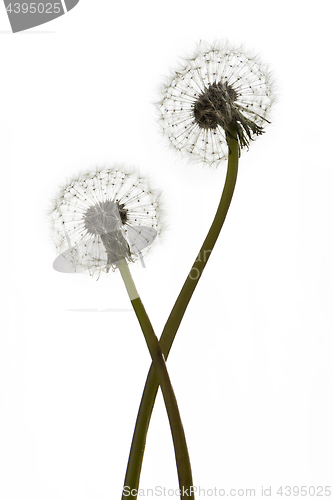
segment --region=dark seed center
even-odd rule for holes
[[[216,129],[217,126],[225,124],[230,116],[230,111],[229,113],[230,106],[237,98],[237,93],[226,81],[225,83],[219,82],[215,83],[209,85],[202,94],[200,94],[194,106],[194,117],[199,126],[199,127],[207,129]]]
[[[128,210],[123,207],[126,205],[122,204],[118,204],[117,202],[118,209],[122,224],[125,224],[127,222],[128,218],[127,214]]]

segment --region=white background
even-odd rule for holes
[[[168,362],[187,437],[195,484],[203,488],[258,488],[272,486],[272,498],[279,498],[274,492],[280,485],[333,485],[333,443],[332,212],[333,164],[331,150],[331,125],[332,46],[330,2],[254,1],[188,0],[111,2],[82,0],[72,11],[47,25],[12,35],[4,7],[0,6],[1,212],[3,314],[0,350],[0,498],[4,500],[102,500],[120,498],[135,419],[150,359],[120,276],[115,273],[96,282],[90,276],[57,274],[51,267],[56,254],[49,236],[47,211],[58,186],[82,169],[117,162],[135,165],[163,190],[168,229],[146,259],[146,270],[139,263],[132,267],[134,280],[159,335],[215,213],[225,176],[225,164],[216,170],[188,163],[169,148],[158,127],[154,105],[161,82],[183,55],[191,54],[200,38],[209,42],[225,37],[261,55],[275,73],[279,96],[268,131],[241,156],[238,184],[226,223],[183,321]],[[171,437],[163,401],[159,393],[150,428],[141,478],[141,488],[178,488]]]

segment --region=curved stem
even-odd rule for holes
[[[229,150],[228,165],[225,183],[219,205],[211,227],[185,282],[166,323],[160,339],[160,346],[166,360],[180,324],[193,293],[200,278],[219,235],[227,214],[231,201],[236,183],[238,168],[239,148],[236,131],[231,129],[227,136]],[[134,431],[125,479],[125,485],[131,484],[134,489],[138,488],[148,428],[158,389],[158,378],[152,365],[147,376],[146,383],[142,397]],[[121,500],[127,500],[124,495]]]
[[[189,498],[194,499],[192,473],[185,436],[176,399],[166,366],[164,357],[158,339],[153,330],[151,323],[140,298],[125,260],[121,260],[118,265],[130,299],[134,310],[140,324],[142,330],[153,362],[152,367],[152,371],[157,380],[160,384],[169,420],[174,445],[179,483],[179,488],[181,492],[181,498]],[[133,496],[130,492],[135,489],[131,480],[124,483],[123,496],[132,498],[136,498],[136,492]],[[183,492],[189,492],[184,496]]]

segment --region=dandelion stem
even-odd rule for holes
[[[239,147],[236,130],[230,127],[229,131],[226,135],[229,148],[228,165],[224,187],[218,208],[210,229],[187,278],[170,314],[162,333],[159,344],[166,360],[167,358],[180,324],[193,293],[205,267],[212,250],[216,242],[224,222],[232,199],[237,177],[238,167]],[[154,405],[159,383],[157,375],[152,365],[149,371],[141,401],[134,432],[132,442],[125,479],[125,485],[131,483],[136,490],[138,488],[148,428]],[[122,500],[126,500],[124,496]]]
[[[160,384],[169,420],[174,445],[180,492],[186,491],[192,494],[186,495],[181,494],[181,498],[190,498],[194,500],[192,473],[185,435],[175,395],[171,383],[161,348],[145,309],[137,291],[127,264],[123,258],[118,266],[134,310],[144,335],[153,362],[152,367],[152,371],[157,380]],[[138,494],[132,495],[129,492],[137,488],[139,478],[137,474],[137,470],[141,471],[141,464],[134,459],[132,470],[129,470],[126,479],[123,490],[123,498],[130,494],[131,498],[136,498]]]

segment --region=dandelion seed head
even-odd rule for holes
[[[271,75],[267,67],[257,57],[246,54],[242,48],[234,48],[226,41],[210,46],[201,41],[194,55],[186,59],[180,68],[171,75],[162,88],[162,98],[158,104],[162,128],[175,148],[190,154],[195,158],[203,160],[209,164],[215,165],[228,157],[228,147],[225,134],[231,129],[236,130],[240,148],[248,148],[251,140],[262,134],[264,126],[268,123],[269,114],[274,98],[274,89]]]
[[[121,165],[110,168],[98,168],[78,175],[70,180],[60,190],[53,202],[50,217],[52,229],[52,234],[57,250],[63,257],[72,273],[86,271],[95,276],[99,276],[101,272],[107,272],[111,269],[116,270],[119,259],[124,259],[128,262],[133,262],[148,251],[152,243],[161,230],[162,211],[160,204],[161,194],[151,188],[149,181],[135,172]]]

